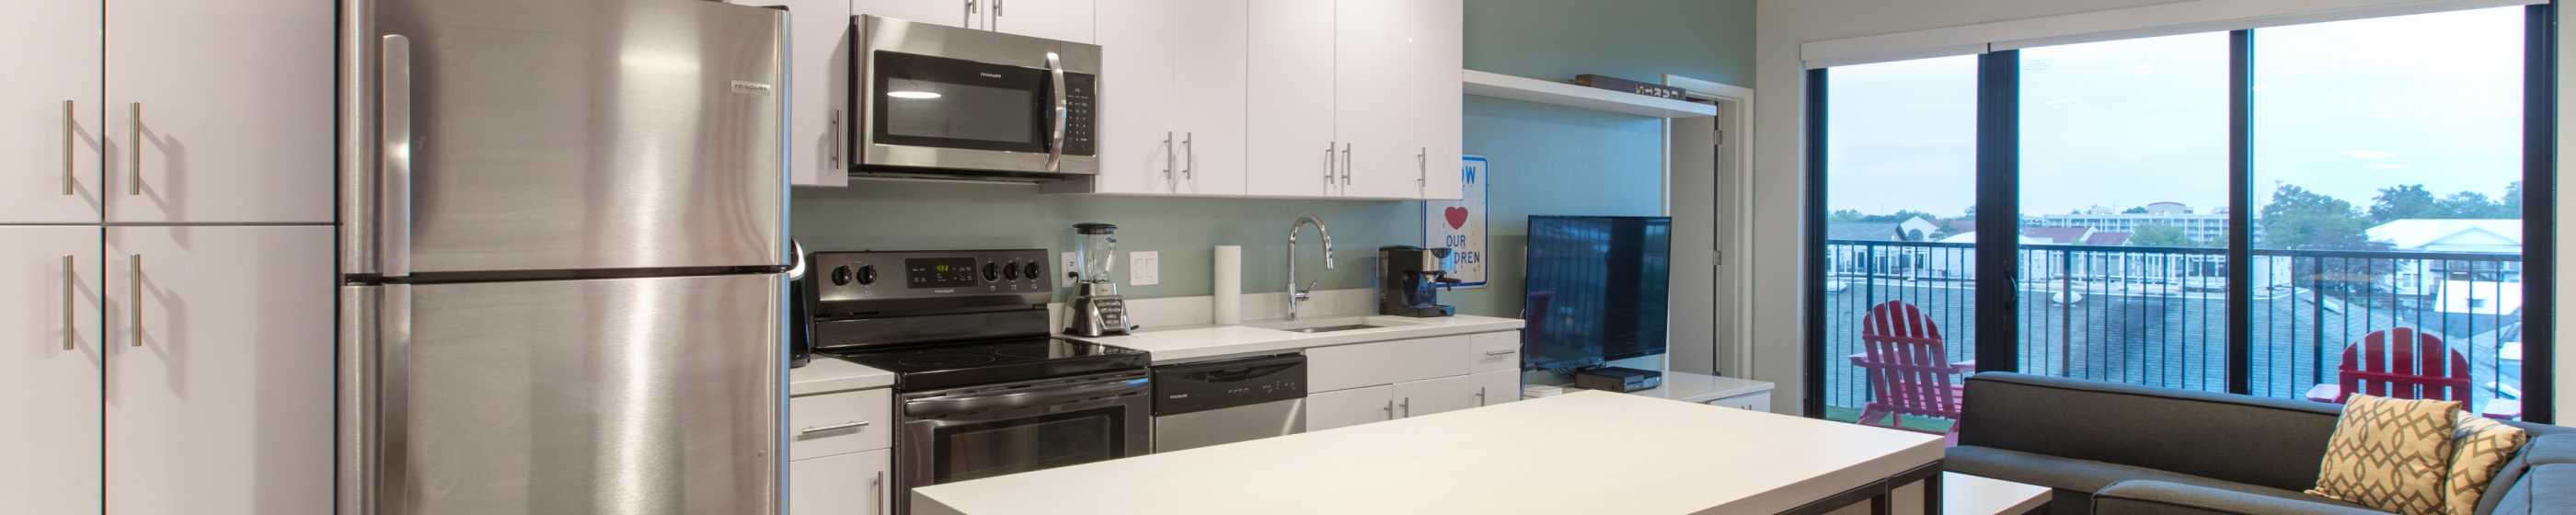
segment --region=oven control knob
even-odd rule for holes
[[[861,265],[858,269],[856,278],[857,282],[863,285],[873,284],[878,279],[878,274],[873,265]]]
[[[986,282],[996,282],[1000,280],[999,269],[999,265],[988,262],[983,267],[982,274]]]
[[[1022,275],[1031,280],[1036,280],[1041,278],[1039,264],[1035,262],[1030,262],[1022,266],[1023,271]]]
[[[834,268],[831,273],[830,279],[834,285],[839,286],[847,285],[853,278],[853,274],[852,270],[849,266],[843,265]]]
[[[1002,274],[1005,279],[1016,280],[1020,278],[1021,274],[1020,272],[1021,268],[1016,264],[1005,263],[1001,266]]]

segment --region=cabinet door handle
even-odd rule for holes
[[[827,149],[827,167],[837,170],[842,168],[841,161],[842,145],[841,130],[841,109],[831,109],[828,114],[827,133],[830,143]]]
[[[976,28],[975,19],[979,12],[977,8],[978,0],[965,0],[963,4],[964,8],[965,18],[963,22],[963,26],[969,28]]]
[[[1182,162],[1182,176],[1195,184],[1194,171],[1195,157],[1193,132],[1184,132],[1182,147],[1186,155]]]
[[[1499,350],[1493,350],[1485,351],[1485,356],[1500,356],[1512,354],[1518,351],[1515,349],[1503,349]]]
[[[800,429],[798,434],[801,435],[861,428],[870,425],[870,421],[855,421],[849,422],[809,427]]]
[[[1163,171],[1166,177],[1167,190],[1176,190],[1174,172],[1176,155],[1174,143],[1174,133],[1167,130],[1163,148],[1166,154],[1166,163]]]
[[[1328,146],[1324,149],[1325,165],[1324,183],[1327,187],[1326,194],[1330,193],[1330,188],[1335,185],[1337,176],[1336,167],[1335,154],[1337,142],[1328,142]]]
[[[140,196],[142,187],[142,139],[143,107],[141,102],[134,102],[130,104],[131,112],[131,123],[129,129],[129,138],[127,142],[130,154],[129,163],[130,178],[128,192],[129,196]]]
[[[142,347],[144,343],[144,318],[142,306],[144,302],[142,280],[143,256],[139,253],[131,255],[129,273],[129,314],[133,334],[130,347]]]
[[[1342,163],[1341,176],[1343,185],[1347,186],[1351,185],[1352,166],[1351,159],[1351,143],[1345,142],[1342,147],[1341,153]]]
[[[1417,181],[1417,187],[1427,193],[1427,147],[1419,147],[1417,153],[1417,168],[1418,172]]]
[[[884,488],[884,478],[885,472],[879,471],[874,473],[870,483],[871,495],[874,499],[872,503],[878,508],[872,513],[883,514],[891,513],[890,506],[887,506]]]
[[[1404,397],[1399,405],[1405,417],[1410,417],[1410,397]]]
[[[1488,387],[1480,386],[1476,396],[1479,406],[1485,406],[1487,402],[1487,393]]]
[[[66,99],[63,103],[64,109],[63,142],[63,175],[60,194],[66,196],[75,195],[75,148],[76,116],[75,101]]]
[[[1004,0],[992,0],[992,8],[990,11],[990,18],[987,23],[985,29],[992,31],[999,31],[999,22],[1003,19]]]
[[[1393,399],[1389,399],[1386,404],[1382,409],[1386,414],[1386,420],[1392,420],[1395,416],[1395,402]]]
[[[63,330],[61,345],[63,350],[74,350],[77,342],[76,325],[76,301],[75,294],[77,279],[75,268],[75,256],[70,254],[61,255],[63,271],[63,282],[62,291],[63,309],[61,315]]]

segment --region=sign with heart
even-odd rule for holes
[[[1454,288],[1482,287],[1487,283],[1487,244],[1486,217],[1489,161],[1484,156],[1466,155],[1462,159],[1460,183],[1464,190],[1461,201],[1435,200],[1425,202],[1425,248],[1450,248],[1455,268],[1450,276],[1461,280]]]

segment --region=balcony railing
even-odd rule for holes
[[[2250,394],[2299,399],[2314,385],[2334,383],[2344,348],[2374,331],[2407,325],[2439,337],[2471,362],[2475,406],[2520,396],[2519,320],[2522,289],[2519,255],[2451,252],[2254,250],[2251,269]],[[2224,249],[2023,244],[2019,248],[2017,347],[2022,372],[2213,392],[2226,390],[2228,258]],[[1941,329],[1952,361],[1973,360],[1976,331],[1974,244],[1829,240],[1826,245],[1826,403],[1838,417],[1854,414],[1869,401],[1869,378],[1841,357],[1861,353],[1860,324],[1870,305],[1894,299],[1916,304]]]

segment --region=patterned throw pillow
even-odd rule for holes
[[[2527,440],[2529,435],[2522,429],[2463,411],[2456,415],[2457,425],[2452,437],[2456,449],[2452,457],[2444,488],[2449,513],[2453,515],[2471,515],[2491,482],[2504,465]]]
[[[2357,394],[2349,399],[2330,439],[2316,488],[2306,492],[2403,515],[2440,515],[2447,512],[2444,484],[2453,450],[2452,437],[2457,426],[2458,404],[2450,401],[2391,399]]]

